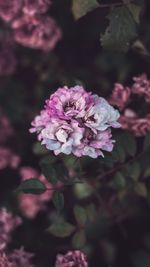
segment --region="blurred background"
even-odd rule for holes
[[[5,208],[15,216],[22,218],[22,223],[11,232],[11,238],[5,247],[7,253],[24,246],[26,251],[34,254],[33,261],[33,266],[40,267],[54,266],[56,255],[77,248],[87,252],[90,267],[150,267],[150,194],[149,189],[150,167],[150,150],[147,149],[143,157],[133,162],[131,158],[141,153],[145,136],[136,137],[132,134],[123,135],[122,131],[115,133],[118,138],[117,159],[115,163],[109,162],[110,158],[103,163],[101,159],[93,161],[87,159],[83,160],[82,165],[88,175],[89,184],[84,185],[78,184],[64,190],[65,206],[64,211],[58,214],[52,202],[52,191],[42,197],[20,194],[15,191],[21,181],[32,176],[40,177],[41,173],[39,162],[43,156],[49,155],[52,164],[59,164],[53,156],[48,154],[37,142],[36,136],[29,134],[31,122],[44,106],[45,99],[60,87],[80,85],[84,86],[87,90],[107,98],[111,95],[116,82],[130,87],[133,82],[133,77],[143,74],[150,75],[150,18],[149,14],[150,6],[149,1],[102,1],[56,0],[50,1],[0,0],[0,208]],[[120,177],[116,179],[112,187],[113,175],[108,174],[98,189],[99,195],[98,199],[93,198],[93,184],[91,180],[99,173],[108,172],[119,164],[127,161],[131,160],[129,173],[131,174],[133,164],[140,164],[134,168],[133,178],[137,189],[132,191],[134,185]],[[52,223],[58,222],[62,224],[66,219],[70,224],[64,237],[59,236],[52,230],[46,231]],[[130,105],[137,113],[144,112],[145,116],[150,112],[150,105],[135,99]],[[126,138],[133,138],[131,150],[126,157],[120,149]],[[126,5],[130,4],[132,19],[118,9]],[[70,171],[73,171],[73,158],[63,157]],[[90,217],[88,227],[83,227],[84,215]],[[120,20],[118,23],[114,20],[117,13],[112,13],[112,7],[117,12]],[[150,141],[147,136],[146,145],[149,149]],[[1,224],[1,214],[0,217],[0,228],[2,233]],[[136,153],[132,152],[136,145]],[[72,229],[73,224],[76,230]],[[125,146],[131,144],[127,142]]]

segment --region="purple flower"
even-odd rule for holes
[[[16,16],[21,9],[22,5],[22,0],[0,0],[0,16],[4,21],[9,22]]]
[[[74,266],[81,267],[88,267],[87,259],[85,254],[80,251],[76,250],[77,251],[69,251],[67,254],[63,255],[57,255],[56,263],[55,267],[76,267]]]
[[[25,251],[24,248],[19,248],[21,249],[14,250],[13,253],[11,253],[8,257],[9,261],[12,263],[12,267],[33,267],[33,266],[30,262],[31,259],[34,255]]]
[[[78,157],[85,156],[89,156],[96,159],[99,155],[103,156],[102,150],[112,152],[114,140],[112,140],[111,127],[117,128],[121,126],[117,121],[119,117],[119,112],[112,107],[105,99],[92,94],[85,91],[83,87],[77,86],[70,88],[66,86],[58,89],[46,102],[45,108],[40,115],[36,117],[32,123],[32,127],[29,132],[37,132],[38,140],[56,155],[60,153],[68,154],[68,155],[72,153]]]
[[[115,141],[111,139],[112,135],[111,136],[111,131],[110,129],[103,131],[97,131],[95,134],[91,129],[87,128],[86,129],[83,138],[81,141],[81,143],[78,147],[73,149],[73,154],[77,156],[78,157],[84,156],[88,156],[92,158],[96,158],[99,156],[104,156],[102,150],[110,152],[113,150],[113,145]]]
[[[49,0],[24,0],[24,3],[23,12],[28,15],[32,15],[30,16],[37,14],[45,13],[48,9],[51,4],[51,1]]]
[[[46,145],[46,148],[53,151],[55,155],[58,155],[59,153],[63,153],[68,155],[71,154],[73,148],[78,146],[81,144],[81,140],[83,136],[84,129],[79,127],[78,122],[74,121],[72,121],[69,123],[66,121],[54,118],[52,118],[50,123],[48,123],[46,127],[41,131],[40,136],[41,141],[42,139],[42,144]]]
[[[0,251],[0,267],[13,267],[11,261],[10,263],[5,253]]]
[[[84,118],[85,124],[88,127],[94,130],[98,130],[103,131],[107,129],[108,127],[112,127],[116,128],[120,127],[120,124],[116,121],[118,120],[120,116],[118,110],[115,110],[104,98],[98,97],[96,94],[94,97],[93,95],[94,101],[94,103],[87,111]]]
[[[41,49],[45,51],[48,51],[53,49],[58,41],[61,39],[61,31],[53,18],[46,16],[38,16],[38,17],[26,15],[23,15],[17,19],[12,23],[12,27],[14,30],[14,37],[16,42],[24,46],[31,47],[29,48]]]
[[[13,231],[17,226],[21,224],[21,219],[18,217],[13,216],[13,215],[4,208],[0,209],[0,250],[6,249],[5,248],[10,240],[11,240],[11,235]]]
[[[91,106],[92,100],[91,93],[86,92],[83,87],[79,86],[76,86],[69,89],[66,85],[65,87],[61,88],[58,89],[50,98],[50,99],[46,101],[46,108],[49,112],[50,116],[51,114],[55,114],[64,119],[76,118],[80,118],[84,117],[86,113],[86,109]]]

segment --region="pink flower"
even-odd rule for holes
[[[20,162],[20,157],[14,154],[9,148],[1,147],[0,148],[0,170],[5,168],[8,167],[15,168],[13,169],[17,168]]]
[[[20,10],[22,6],[22,0],[0,0],[0,16],[4,21],[9,22],[17,15]]]
[[[97,131],[95,134],[91,129],[87,128],[86,128],[81,144],[76,148],[73,149],[73,154],[74,154],[78,157],[85,156],[89,156],[92,158],[96,158],[99,156],[104,156],[101,150],[102,150],[110,152],[113,150],[113,145],[115,141],[111,139],[112,135],[111,136],[111,131],[110,129],[103,131]]]
[[[132,91],[132,93],[140,95],[143,95],[145,99],[146,102],[150,102],[150,79],[149,81],[146,74],[142,74],[142,75],[133,78],[134,82],[134,84],[133,84],[131,89]]]
[[[0,251],[0,267],[13,267],[12,264],[8,259],[5,253]]]
[[[21,219],[18,217],[17,216],[15,217],[9,212],[4,208],[0,209],[0,250],[3,250],[7,245],[7,243],[9,243],[11,239],[11,235],[14,230],[17,226],[21,224]]]
[[[56,155],[63,153],[68,155],[72,153],[79,157],[86,155],[96,159],[99,155],[103,155],[101,150],[112,151],[114,141],[110,138],[112,137],[110,127],[118,128],[120,125],[117,121],[119,117],[119,112],[112,107],[105,99],[92,94],[85,91],[84,87],[77,86],[69,88],[67,86],[58,89],[46,102],[45,108],[40,115],[35,118],[31,125],[33,125],[29,132],[37,132],[38,140]],[[108,127],[110,131],[107,131]]]
[[[46,102],[46,108],[49,113],[50,116],[54,116],[55,114],[61,118],[64,119],[69,119],[73,117],[76,118],[81,118],[85,116],[86,110],[91,104],[93,100],[92,101],[91,93],[86,92],[83,87],[79,86],[71,87],[70,89],[66,86],[62,88],[59,88]]]
[[[138,137],[146,135],[150,130],[150,114],[149,114],[142,118],[137,116],[137,115],[134,111],[127,109],[126,111],[125,109],[124,115],[121,115],[120,120],[120,121],[122,128],[130,131],[136,136]]]
[[[120,124],[116,121],[119,119],[120,115],[117,109],[116,111],[104,98],[99,97],[96,95],[92,98],[94,98],[94,104],[90,106],[90,107],[87,111],[84,117],[85,125],[93,130],[98,130],[103,131],[110,127],[119,128],[120,126]]]
[[[34,267],[30,262],[31,258],[35,255],[25,251],[23,247],[22,248],[14,250],[9,256],[8,254],[8,258],[12,265],[11,267]]]
[[[50,201],[52,197],[53,193],[52,186],[43,175],[41,175],[34,169],[30,167],[23,167],[21,168],[20,169],[20,175],[23,181],[32,178],[36,178],[43,182],[48,190],[42,194],[41,195],[25,194],[21,193],[19,196],[19,204],[20,208],[25,216],[31,219],[35,217],[38,213],[41,209],[42,210],[46,209],[46,202]]]
[[[125,87],[121,84],[120,83],[116,83],[113,90],[112,94],[109,100],[110,104],[118,107],[120,109],[118,110],[123,110],[127,104],[130,98],[131,94],[131,89],[129,87]]]
[[[46,145],[46,148],[50,150],[54,151],[54,154],[57,155],[61,153],[67,154],[67,155],[71,154],[73,148],[78,146],[81,144],[81,140],[83,136],[84,129],[80,127],[79,128],[78,122],[74,121],[72,121],[69,123],[66,121],[54,118],[55,119],[51,119],[51,122],[47,124],[47,126],[41,131],[40,135],[41,141],[42,139],[42,144]]]
[[[30,16],[37,14],[45,13],[48,9],[51,4],[51,0],[24,0],[24,3],[23,12],[28,15],[32,15]]]
[[[41,49],[47,51],[52,50],[55,46],[57,42],[61,39],[61,32],[54,19],[48,16],[38,17],[26,15],[23,15],[17,19],[12,23],[12,27],[14,30],[14,37],[16,41],[17,42],[22,45],[25,46],[37,49]]]
[[[77,251],[69,251],[67,254],[63,255],[58,255],[56,260],[56,264],[55,267],[71,267],[75,266],[80,267],[88,267],[87,259],[85,254],[80,251],[76,250]]]

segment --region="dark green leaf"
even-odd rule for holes
[[[138,195],[143,197],[147,197],[148,195],[147,189],[145,184],[141,182],[138,182],[135,186],[134,190]]]
[[[114,177],[113,182],[116,188],[118,189],[122,189],[126,186],[126,182],[125,178],[121,172],[117,172]]]
[[[46,178],[50,183],[55,184],[58,182],[57,175],[55,169],[51,166],[53,165],[45,165],[47,164],[43,165],[41,169],[42,169],[42,172]]]
[[[54,205],[56,208],[56,209],[60,211],[61,210],[64,208],[64,197],[62,193],[58,191],[57,191],[53,194],[53,198],[52,198]]]
[[[74,208],[74,213],[76,220],[80,226],[84,226],[87,220],[86,210],[82,207],[78,205],[77,204]]]
[[[110,22],[105,32],[101,37],[101,43],[104,48],[107,49],[119,51],[127,52],[129,48],[131,42],[134,41],[137,36],[137,26],[135,20],[134,20],[132,15],[128,8],[125,6],[121,6],[123,7],[115,7],[110,13],[108,17],[108,18]]]
[[[76,20],[77,19],[78,19],[85,15],[89,12],[93,10],[98,7],[99,7],[99,5],[97,1],[95,0],[73,0],[72,9],[73,14]]]
[[[141,171],[140,166],[138,162],[136,162],[132,163],[129,167],[129,177],[130,177],[135,181],[137,181],[141,173]]]
[[[48,151],[46,149],[43,145],[42,146],[40,142],[36,142],[35,144],[34,142],[33,149],[33,153],[37,155],[43,155]]]
[[[135,21],[135,22],[139,24],[140,22],[140,15],[142,7],[141,6],[136,4],[131,3],[127,5],[128,8],[132,14]]]
[[[71,224],[66,222],[63,222],[59,224],[57,223],[56,223],[50,226],[47,231],[57,237],[65,238],[66,237],[70,236],[75,230],[75,226]]]
[[[72,239],[72,244],[74,248],[79,249],[83,248],[83,246],[84,246],[86,242],[86,238],[85,231],[83,230],[78,231],[80,232],[75,233],[75,234]]]
[[[31,178],[31,179],[26,180],[22,182],[18,189],[20,191],[25,192],[23,193],[37,194],[41,194],[45,192],[46,191],[46,187],[45,186],[42,182],[35,178]]]

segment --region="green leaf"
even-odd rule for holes
[[[47,152],[46,148],[42,145],[41,144],[40,142],[35,142],[33,145],[33,153],[37,155],[43,155]]]
[[[117,189],[122,189],[126,186],[126,182],[125,178],[121,172],[117,172],[114,177],[113,182],[113,183]]]
[[[130,177],[135,181],[137,181],[140,176],[141,172],[140,166],[138,162],[133,162],[135,163],[132,163],[131,167],[130,165],[128,171],[129,169],[129,177]]]
[[[64,197],[62,193],[58,191],[56,191],[53,195],[53,196],[52,200],[54,205],[57,210],[61,211],[64,207]]]
[[[113,152],[112,153],[112,157],[114,161],[123,162],[124,162],[126,158],[126,154],[124,149],[123,146],[118,143],[114,148]]]
[[[75,234],[72,239],[72,244],[75,249],[80,249],[84,247],[82,246],[84,246],[86,242],[86,238],[85,231],[83,230],[78,231],[80,232],[75,233]]]
[[[74,213],[76,220],[80,226],[84,226],[86,224],[87,218],[86,210],[82,207],[78,205],[77,204],[74,208]]]
[[[95,220],[97,216],[97,212],[94,204],[92,203],[90,204],[86,207],[87,218],[88,216],[88,221],[92,222],[95,221]]]
[[[75,230],[75,226],[71,224],[66,222],[63,222],[59,224],[57,223],[53,224],[49,227],[47,231],[57,237],[65,238],[66,237],[70,236]]]
[[[123,7],[117,7],[113,8],[110,13],[108,17],[108,18],[110,22],[105,32],[101,37],[101,42],[102,46],[106,49],[127,52],[129,48],[131,42],[134,41],[137,36],[137,26],[135,20],[134,20],[132,15],[128,8],[125,6],[121,6]]]
[[[45,164],[41,167],[42,171],[42,172],[46,178],[50,183],[55,184],[58,182],[57,175],[55,169],[51,166],[53,165],[47,165]]]
[[[131,12],[136,23],[139,24],[140,22],[140,16],[142,7],[141,6],[136,4],[131,3],[127,5],[127,7],[130,11]]]
[[[141,182],[140,182],[136,184],[134,190],[138,195],[146,198],[148,195],[147,189],[145,184]]]
[[[145,151],[150,148],[150,133],[148,133],[145,138],[144,141],[144,145],[143,150]]]
[[[77,19],[78,19],[85,15],[89,12],[97,8],[98,6],[99,8],[99,5],[97,1],[95,0],[73,0],[72,9],[73,14],[76,20]]]
[[[42,182],[35,178],[31,178],[31,179],[26,180],[22,182],[18,189],[18,190],[23,192],[24,193],[37,194],[41,194],[45,192],[46,191],[46,187],[45,186]]]

